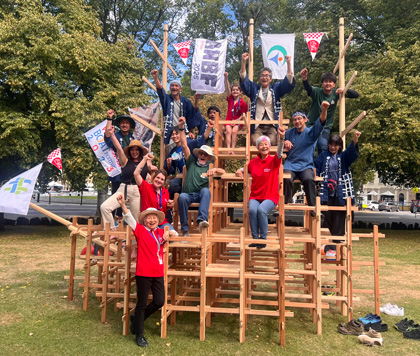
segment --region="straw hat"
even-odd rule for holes
[[[202,151],[209,155],[210,156],[209,160],[210,162],[214,161],[216,157],[213,153],[211,147],[210,147],[206,145],[203,145],[199,148],[195,148],[193,151],[194,156],[198,157],[200,151]]]
[[[139,216],[138,220],[140,224],[144,225],[144,221],[147,216],[151,214],[153,214],[157,215],[159,221],[159,225],[160,224],[164,221],[165,217],[164,213],[160,211],[155,208],[148,208],[140,213]]]
[[[122,119],[126,119],[129,120],[130,124],[130,128],[134,130],[136,125],[134,120],[128,115],[118,115],[114,120],[114,125],[118,127],[120,127],[120,122]]]
[[[147,148],[144,147],[140,141],[136,140],[131,140],[129,145],[123,149],[126,156],[127,157],[129,157],[129,152],[132,147],[138,147],[142,156],[146,155],[148,152]]]

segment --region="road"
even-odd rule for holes
[[[420,213],[416,215],[407,211],[394,212],[358,211],[355,214],[354,221],[357,222],[362,221],[368,223],[382,224],[383,223],[402,222],[407,225],[416,223],[420,224]],[[90,204],[83,205],[63,203],[55,203],[49,204],[45,202],[41,202],[36,204],[64,218],[68,219],[74,216],[94,216],[96,212],[96,205]],[[291,220],[297,222],[302,222],[302,212],[292,211],[286,211],[286,220]],[[34,217],[43,217],[44,215],[30,208],[27,216],[26,217],[30,219]],[[242,211],[238,209],[235,209],[234,218],[242,219]],[[10,214],[5,214],[5,219],[15,219],[20,215]]]

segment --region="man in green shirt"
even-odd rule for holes
[[[305,126],[310,127],[314,125],[316,121],[320,116],[321,112],[321,103],[326,100],[330,105],[327,112],[327,116],[325,126],[317,142],[318,154],[328,149],[328,141],[334,120],[334,116],[338,100],[343,92],[342,88],[336,88],[336,84],[337,78],[335,74],[328,72],[322,74],[321,79],[322,87],[311,86],[308,81],[308,71],[305,67],[301,72],[301,76],[303,83],[305,89],[312,100],[311,107],[308,114],[308,120]],[[355,98],[359,97],[359,93],[349,88],[345,96],[348,98]]]
[[[199,148],[194,148],[192,155],[188,146],[185,131],[185,117],[180,117],[178,123],[180,140],[185,160],[185,164],[187,171],[186,176],[178,202],[178,208],[180,217],[182,234],[184,236],[189,236],[188,207],[193,203],[200,203],[197,218],[197,222],[199,225],[199,230],[209,226],[208,219],[208,212],[210,203],[211,195],[209,188],[209,177],[215,173],[224,174],[226,170],[219,168],[215,168],[209,169],[210,163],[214,161],[216,157],[213,153],[211,147],[203,145]],[[203,176],[203,173],[207,173],[207,176]]]

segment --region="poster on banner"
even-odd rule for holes
[[[312,61],[313,61],[319,48],[324,32],[318,32],[316,33],[304,33],[304,37],[308,46],[310,52],[312,57]]]
[[[292,58],[292,72],[293,70],[294,54],[294,50],[295,34],[265,34],[261,35],[262,45],[262,53],[264,66],[270,68],[272,71],[272,79],[284,79],[287,73],[286,55],[290,55]]]
[[[60,148],[57,148],[57,149],[53,151],[49,154],[47,158],[48,162],[55,166],[57,168],[62,172],[62,165],[61,152]]]
[[[225,92],[224,78],[227,46],[227,39],[218,41],[214,41],[203,39],[196,39],[191,71],[191,89],[199,94],[220,94]]]
[[[33,192],[37,178],[42,167],[42,163],[35,167],[16,176],[11,179],[2,186],[0,188],[0,212],[23,215],[27,215],[29,209],[29,205]]]
[[[93,151],[107,173],[109,177],[114,177],[121,174],[121,169],[120,164],[114,151],[108,147],[105,141],[105,131],[107,120],[105,120],[84,134],[90,145]]]
[[[187,64],[187,60],[189,55],[189,50],[191,45],[191,41],[185,41],[185,42],[174,44],[173,45],[177,52],[180,56],[185,65]]]
[[[129,112],[141,118],[153,126],[158,127],[159,115],[159,110],[160,102],[157,102],[150,105],[142,107],[132,108],[128,108]],[[144,147],[151,151],[152,144],[155,134],[155,132],[140,123],[136,121],[136,126],[133,132],[133,137],[141,142]]]

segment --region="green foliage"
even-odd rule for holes
[[[94,13],[80,0],[58,0],[49,2],[45,7],[40,0],[22,1],[15,1],[15,7],[0,7],[1,24],[0,29],[0,162],[1,180],[44,160],[49,153],[59,145],[62,150],[64,177],[69,181],[73,189],[83,189],[87,177],[92,173],[96,183],[103,185],[107,178],[82,134],[104,119],[106,110],[111,107],[121,113],[129,106],[137,106],[147,101],[140,80],[144,73],[143,62],[136,57],[131,45],[132,40],[124,36],[114,44],[109,44],[100,39],[100,30]]]

